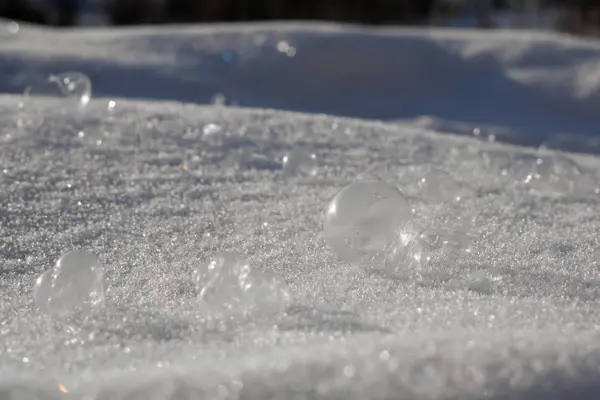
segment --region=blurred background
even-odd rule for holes
[[[324,20],[376,25],[389,24],[398,25],[445,26],[489,28],[527,28],[556,30],[584,36],[597,36],[600,32],[600,0],[0,0],[0,17],[25,22],[64,27],[80,25],[125,25],[280,20]]]

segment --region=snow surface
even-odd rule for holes
[[[250,25],[62,31],[25,27],[0,42],[0,126],[0,399],[434,399],[597,399],[600,392],[600,302],[599,201],[590,184],[597,182],[599,140],[600,44],[547,33],[384,29],[372,30],[348,26],[301,24]],[[361,178],[380,178],[399,186],[411,198],[419,219],[433,225],[451,215],[474,216],[472,252],[443,270],[433,270],[422,280],[381,276],[339,262],[319,235],[326,204],[345,184]],[[254,267],[280,274],[291,287],[294,302],[285,315],[272,319],[232,319],[213,314],[198,302],[190,278],[194,267],[221,249],[245,253]],[[40,314],[31,302],[33,281],[63,253],[74,248],[92,250],[104,264],[109,288],[107,310],[58,320]],[[76,112],[51,98],[21,109],[19,92],[36,77],[69,70],[87,73],[94,83],[94,98],[84,112]],[[567,194],[533,190],[521,182],[536,160],[536,150],[515,145],[545,143],[555,149],[584,151],[589,154],[558,154],[558,165],[577,163],[590,186]],[[432,165],[450,172],[468,194],[459,208],[419,201],[415,183]],[[320,160],[318,177],[283,178],[280,160],[285,152],[300,144],[313,150]],[[219,92],[242,108],[205,105]],[[504,143],[472,138],[474,127]],[[297,50],[291,57],[276,50],[282,40]],[[109,98],[117,103],[114,112],[106,110]]]

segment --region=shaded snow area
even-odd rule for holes
[[[265,25],[154,29],[57,31],[24,27],[0,41],[0,131],[0,400],[218,399],[464,399],[595,400],[600,396],[600,240],[598,132],[600,103],[600,45],[556,35],[521,32],[370,30],[332,25]],[[447,242],[456,243],[449,257],[396,265],[394,273],[339,260],[321,231],[329,203],[344,186],[361,179],[382,180],[401,189],[411,206],[415,232],[445,232]],[[284,313],[249,314],[223,310],[200,299],[193,272],[220,251],[235,251],[247,258],[251,268],[283,278],[291,296]],[[33,282],[64,253],[80,248],[96,255],[104,270],[105,307],[47,316],[33,303]],[[48,74],[79,70],[93,80],[93,99],[82,110],[63,98],[23,99],[22,89]],[[284,171],[285,154],[308,165]],[[228,106],[208,105],[220,93]]]

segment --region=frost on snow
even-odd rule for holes
[[[5,94],[0,101],[0,398],[33,399],[233,399],[300,398],[507,399],[596,399],[600,387],[597,331],[600,296],[598,243],[599,209],[597,142],[592,136],[599,108],[594,64],[598,45],[562,37],[528,33],[373,32],[327,25],[282,26],[169,30],[153,33],[143,30],[60,34],[24,27],[0,44]],[[22,95],[32,65],[43,78],[70,69],[91,77],[95,95],[85,107],[73,106],[72,97],[38,96],[32,109]],[[358,182],[385,182],[392,191],[358,192],[374,200],[375,208],[359,202],[364,214],[345,211],[345,218],[357,220],[358,238],[337,229],[345,223],[326,224],[329,203],[348,185]],[[102,307],[69,307],[69,313],[43,313],[33,300],[32,289],[43,273],[35,295],[67,306],[101,300]],[[75,248],[86,252],[72,264],[54,261]],[[378,226],[391,234],[380,241],[360,234]],[[293,58],[276,50],[282,40],[295,50]],[[224,69],[220,54],[224,49],[236,55]],[[228,101],[218,106],[208,105],[218,92]],[[292,113],[268,108],[324,113],[329,115]],[[439,69],[422,79],[424,65]],[[563,151],[586,150],[588,155]]]

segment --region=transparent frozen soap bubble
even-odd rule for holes
[[[52,269],[45,272],[38,277],[34,285],[33,294],[35,304],[45,313],[60,313],[83,307],[98,307],[104,305],[104,280],[102,268],[98,260],[93,254],[80,250],[73,250],[61,256]]]
[[[318,162],[316,154],[312,153],[307,149],[300,147],[295,147],[288,152],[288,153],[284,155],[282,162],[283,175],[287,177],[298,176],[304,176],[304,177],[317,175],[318,171]]]
[[[408,227],[400,236],[400,240],[392,245],[391,250],[384,254],[384,262],[376,266],[377,270],[393,277],[409,278],[426,285],[444,282],[461,273],[458,264],[459,259],[471,252],[469,238],[462,233],[442,232],[429,231],[420,233]]]
[[[432,202],[460,202],[464,196],[463,190],[460,186],[449,173],[440,169],[432,169],[419,179],[418,184],[420,191],[421,199]]]
[[[90,78],[79,72],[65,72],[51,75],[46,78],[26,88],[24,93],[26,104],[30,104],[40,97],[47,97],[64,99],[74,106],[79,107],[85,107],[91,99],[92,93],[92,84]]]
[[[328,206],[323,225],[323,234],[333,251],[340,259],[350,262],[371,262],[380,258],[382,254],[390,251],[390,247],[396,248],[401,232],[412,217],[411,208],[406,198],[396,187],[383,182],[375,181],[359,181],[351,184],[342,189],[333,199]]]
[[[466,289],[483,294],[493,294],[499,291],[503,285],[504,277],[499,269],[492,268],[474,272],[468,275],[465,280]]]
[[[424,249],[424,256],[428,263],[441,265],[455,262],[459,258],[467,254],[471,253],[471,239],[466,233],[458,231],[444,230],[430,231],[421,234],[418,239]]]
[[[445,232],[431,231],[420,233],[409,223],[400,233],[397,239],[389,243],[385,250],[377,254],[372,260],[370,267],[391,277],[403,277],[414,276],[420,279],[433,277],[438,280],[456,272],[458,260],[468,255],[471,251],[471,240],[466,234],[459,232]]]
[[[596,179],[579,166],[574,160],[566,156],[555,153],[545,152],[541,152],[534,161],[529,173],[524,178],[523,183],[535,192],[542,194],[557,195],[571,193],[588,194],[594,194],[598,188]]]
[[[411,229],[406,229],[401,232],[397,238],[389,243],[384,250],[372,258],[370,267],[391,276],[399,276],[404,275],[411,270],[418,270],[428,262],[426,249],[419,239],[417,234],[409,230]]]
[[[274,315],[284,312],[290,303],[291,297],[289,288],[285,281],[277,275],[260,271],[251,267],[246,259],[237,252],[222,252],[216,254],[209,262],[200,266],[194,271],[193,278],[195,284],[199,291],[200,298],[213,309],[233,314],[265,314]]]

